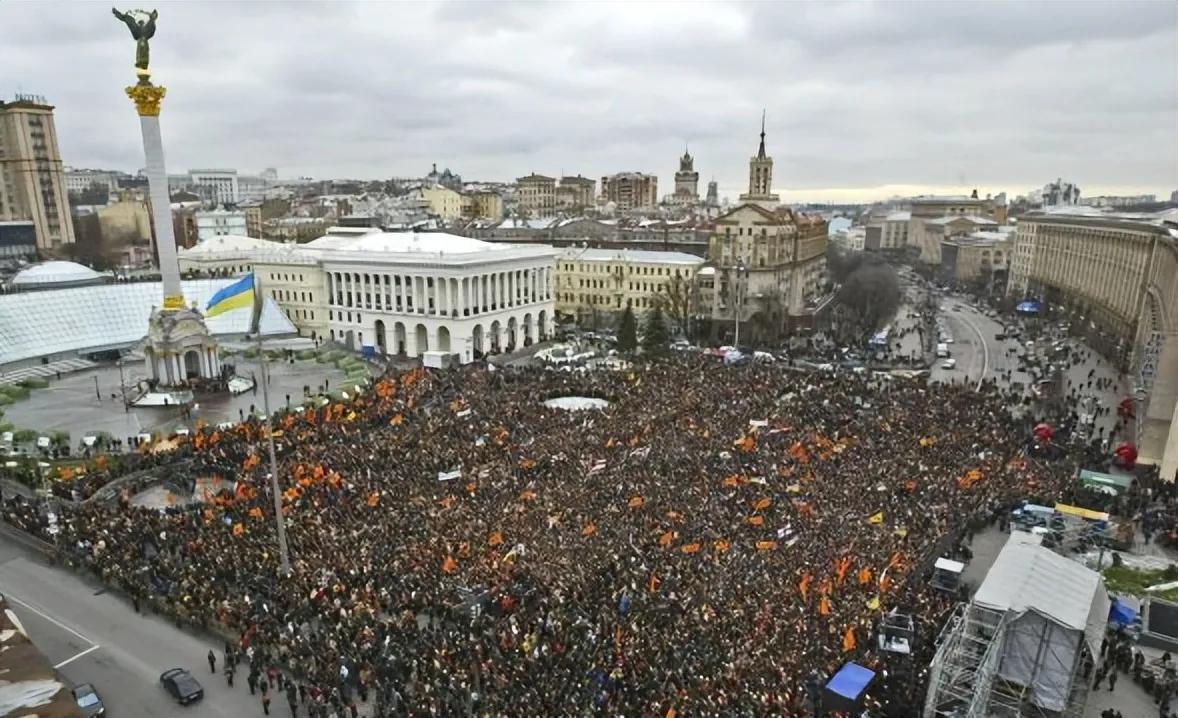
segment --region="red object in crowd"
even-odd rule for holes
[[[1119,417],[1124,418],[1135,418],[1135,403],[1133,399],[1129,397],[1126,397],[1119,403],[1117,411]]]
[[[1036,440],[1041,443],[1049,443],[1053,438],[1055,429],[1050,424],[1044,423],[1040,423],[1034,427],[1033,434]]]
[[[1132,468],[1135,464],[1138,454],[1136,447],[1130,443],[1126,442],[1118,445],[1115,450],[1115,457],[1114,462],[1119,466],[1126,468]]]

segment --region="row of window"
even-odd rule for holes
[[[292,301],[300,301],[304,303],[313,302],[313,293],[288,290],[271,289],[271,294],[276,300],[289,302]]]
[[[289,282],[293,281],[297,281],[301,283],[304,281],[302,274],[273,273],[272,272],[268,275],[270,280],[275,281],[285,281]]]
[[[686,277],[690,275],[690,270],[657,266],[640,266],[624,265],[625,274],[631,275],[648,276]],[[562,262],[562,271],[569,272],[576,272],[584,274],[615,274],[615,267],[605,263],[582,263]]]

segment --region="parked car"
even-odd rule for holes
[[[105,716],[105,708],[101,699],[95,688],[89,682],[73,687],[72,692],[75,700],[82,714],[87,718],[92,718],[101,716]]]
[[[950,370],[955,369],[956,365],[956,360],[951,358],[944,361],[941,365],[942,369]]]
[[[179,668],[173,668],[161,674],[160,681],[166,691],[183,706],[203,699],[203,687],[187,669]]]

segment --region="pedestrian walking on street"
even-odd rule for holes
[[[229,687],[233,687],[234,681],[234,676],[235,672],[233,669],[232,664],[225,664],[224,671],[226,678]]]
[[[262,708],[263,706],[264,715],[270,715],[270,707],[271,699],[267,694],[263,694],[261,698]]]
[[[216,674],[216,657],[212,649],[210,649],[207,655],[207,660],[212,674]]]
[[[257,687],[258,679],[258,675],[252,668],[247,677],[247,684],[251,695],[254,695]]]
[[[1111,693],[1114,689],[1118,674],[1117,670],[1115,668],[1110,672],[1108,682],[1109,686],[1109,690]]]

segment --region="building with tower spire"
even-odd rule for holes
[[[720,203],[718,193],[718,181],[713,180],[708,183],[707,196],[706,194],[705,205],[711,207],[718,207]]]
[[[765,112],[763,111],[759,146],[757,154],[750,159],[748,192],[742,193],[739,197],[740,202],[754,204],[770,210],[776,208],[780,203],[780,197],[772,193],[772,181],[773,159],[766,154],[765,139]]]
[[[698,191],[699,173],[693,170],[694,161],[685,145],[685,151],[679,162],[679,170],[675,175],[675,183],[674,196],[681,199],[694,201],[698,201]]]

